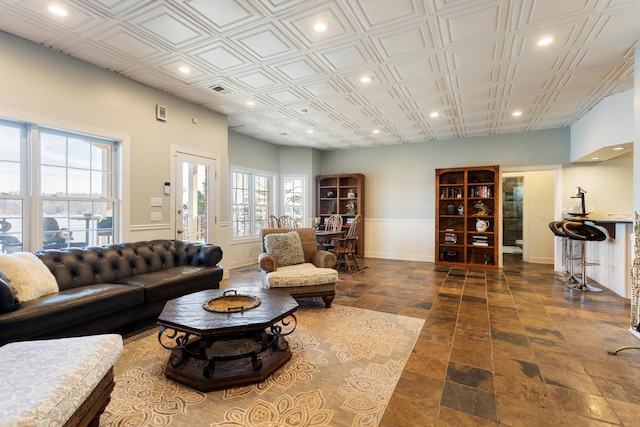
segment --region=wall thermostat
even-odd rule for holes
[[[167,111],[166,107],[158,104],[157,106],[156,104],[156,119],[160,121],[166,122],[167,120]]]
[[[171,192],[171,186],[170,182],[165,182],[164,185],[164,194],[169,195]]]

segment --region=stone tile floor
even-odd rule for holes
[[[436,268],[433,263],[374,259],[367,258],[359,262],[367,267],[354,275],[341,273],[334,303],[421,318],[426,322],[383,418],[381,426],[611,426],[640,426],[640,350],[626,350],[613,357],[606,351],[625,345],[640,345],[640,341],[630,333],[630,301],[607,290],[601,293],[586,293],[566,287],[563,276],[553,272],[551,265],[522,263],[517,256],[509,256],[504,268],[497,270]],[[230,278],[223,280],[221,287],[260,286],[260,277],[257,265],[230,270]],[[323,305],[321,299],[301,300],[301,305]]]

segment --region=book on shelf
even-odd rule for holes
[[[489,241],[488,236],[480,235],[476,235],[472,236],[472,245],[475,246],[489,246]]]
[[[458,237],[456,233],[452,233],[448,232],[444,234],[444,238],[445,244],[456,244],[458,240]]]
[[[476,198],[489,198],[493,197],[493,186],[489,185],[478,185],[469,187],[469,197]]]

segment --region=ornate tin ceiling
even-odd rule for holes
[[[431,141],[570,126],[605,96],[633,88],[633,46],[640,37],[640,0],[198,0],[176,1],[103,0],[56,1],[68,11],[67,17],[54,16],[47,9],[51,0],[5,0],[0,3],[0,29],[227,115],[231,130],[281,145],[336,149]],[[544,35],[554,39],[550,45],[541,47],[536,44]],[[313,27],[319,20],[328,26],[325,32],[316,32]],[[367,84],[360,81],[364,75],[374,79]],[[180,66],[190,68],[188,75],[179,71]],[[518,109],[523,115],[516,117],[511,114]]]

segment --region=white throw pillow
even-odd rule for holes
[[[18,252],[9,254],[0,254],[0,270],[6,278],[9,285],[12,289],[16,300],[20,303],[34,299],[53,293],[58,292],[59,288],[54,276],[41,260],[35,254],[28,252]]]
[[[302,247],[300,236],[296,231],[285,233],[276,233],[265,235],[265,248],[268,253],[274,256],[278,267],[300,264],[304,263],[304,253]]]

